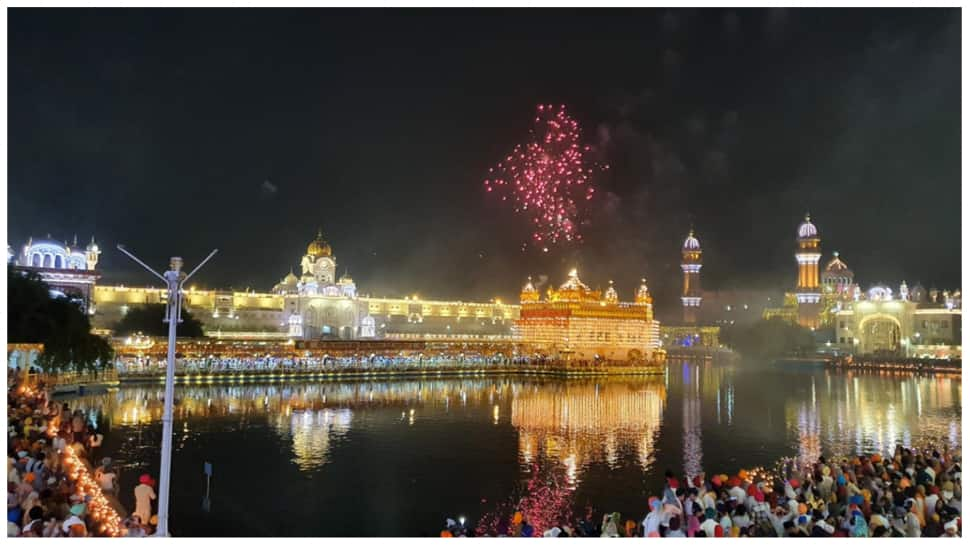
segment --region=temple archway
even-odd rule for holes
[[[896,317],[884,313],[880,313],[865,317],[860,323],[858,329],[860,350],[860,354],[878,354],[895,355],[900,353],[901,347],[901,323]]]

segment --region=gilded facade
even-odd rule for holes
[[[653,317],[652,298],[644,280],[636,292],[634,302],[621,302],[611,281],[606,292],[591,289],[582,282],[574,268],[569,274],[567,281],[557,289],[548,289],[544,301],[530,280],[520,294],[521,311],[515,325],[516,340],[538,352],[556,358],[623,360],[651,359],[659,348],[659,324]]]

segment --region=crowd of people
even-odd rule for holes
[[[820,457],[816,462],[803,468],[784,470],[785,477],[768,477],[755,472],[740,471],[734,476],[700,474],[680,480],[670,472],[666,473],[662,494],[647,499],[644,519],[637,521],[614,512],[595,519],[591,513],[580,519],[568,518],[542,530],[531,524],[527,513],[516,511],[500,524],[497,535],[516,537],[808,537],[958,537],[962,536],[961,499],[961,453],[943,449],[914,449],[898,446],[887,459],[878,454],[831,458]],[[473,536],[474,530],[449,518],[441,537]]]
[[[338,357],[330,356],[312,357],[277,357],[273,356],[225,357],[221,356],[176,358],[176,370],[181,373],[254,371],[259,372],[334,371],[364,369],[409,368],[428,366],[448,367],[506,365],[524,365],[534,361],[527,359],[510,359],[475,353],[467,353],[459,356],[443,355],[415,355],[405,356],[369,355]],[[165,358],[156,359],[125,356],[116,359],[115,366],[119,373],[160,373],[165,370]]]
[[[8,375],[8,530],[7,537],[71,537],[116,536],[143,537],[153,534],[156,519],[152,514],[151,500],[155,498],[153,478],[144,474],[135,490],[136,506],[135,512],[122,520],[124,510],[117,501],[118,471],[110,458],[99,452],[103,438],[85,413],[49,399],[43,384],[23,385],[21,374]],[[95,460],[101,464],[94,468],[88,461]]]

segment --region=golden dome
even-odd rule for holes
[[[520,301],[524,303],[525,302],[539,302],[539,294],[537,290],[533,285],[531,276],[530,276],[527,283],[522,289],[520,293]]]
[[[317,258],[320,257],[327,257],[331,256],[331,246],[323,239],[322,230],[319,230],[315,239],[311,241],[307,248],[307,255]]]

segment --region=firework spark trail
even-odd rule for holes
[[[497,192],[503,201],[511,201],[514,212],[528,215],[532,226],[531,241],[539,246],[581,240],[579,229],[586,203],[594,196],[593,175],[610,167],[590,161],[591,148],[581,144],[579,123],[567,114],[565,106],[539,105],[528,142],[517,145],[505,159],[489,170],[489,178],[483,181],[487,192]]]
[[[512,516],[515,511],[521,512],[524,518],[533,528],[534,536],[542,536],[543,532],[554,526],[573,523],[573,492],[565,483],[564,468],[552,468],[542,473],[538,464],[532,464],[530,477],[521,496],[514,495],[509,499],[498,504],[494,511],[483,514],[476,528],[476,535],[481,536],[498,536],[500,528],[513,528]]]

